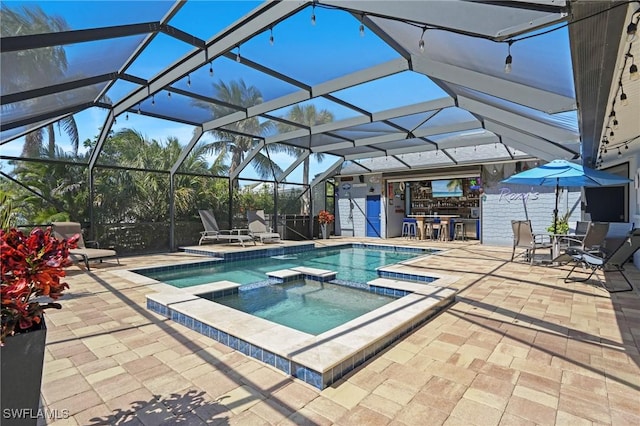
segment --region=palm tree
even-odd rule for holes
[[[14,176],[24,186],[16,188],[13,194],[16,202],[14,208],[27,223],[49,223],[56,220],[84,220],[87,214],[87,192],[86,177],[87,169],[86,164],[88,159],[70,154],[56,147],[52,156],[42,146],[40,156],[56,160],[55,162],[17,162],[13,171]]]
[[[288,112],[285,118],[291,121],[310,127],[331,122],[335,119],[333,113],[325,109],[318,111],[315,105],[310,104],[305,106],[297,105],[293,106]],[[310,157],[307,156],[303,162],[303,183],[306,187],[309,183]],[[307,190],[302,197],[301,210],[301,214],[305,215],[309,213],[309,206],[310,194]],[[301,148],[289,147],[289,153],[295,157],[298,157],[305,154],[306,150]],[[281,133],[292,131],[298,129],[295,126],[279,123],[278,126]],[[324,153],[314,153],[313,156],[319,162],[324,159]]]
[[[224,129],[210,130],[218,140],[210,144],[221,159],[230,156],[229,174],[235,171],[245,158],[247,152],[251,151],[260,142],[257,137],[266,135],[272,128],[274,124],[270,121],[261,122],[257,117],[252,117],[230,124]],[[244,81],[241,79],[236,81],[214,83],[214,88],[216,95],[216,99],[225,103],[245,108],[259,104],[263,102],[262,93],[254,86],[247,86]],[[260,151],[255,157],[252,163],[258,175],[263,179],[273,178],[273,172],[282,172],[281,168]],[[194,100],[194,104],[200,107],[212,109],[214,117],[221,117],[236,111],[232,108]],[[233,185],[237,188],[237,181]]]
[[[64,47],[55,46],[16,52],[3,53],[3,66],[2,93],[14,93],[22,90],[58,83],[62,80],[67,70],[68,64]],[[70,27],[63,18],[56,16],[48,16],[38,5],[26,5],[13,9],[1,4],[0,13],[2,22],[1,31],[2,37],[6,37],[67,31]],[[26,135],[22,156],[35,157],[40,155],[46,133],[47,139],[47,156],[52,158],[56,155],[55,144],[56,138],[54,124],[50,124]],[[73,116],[68,116],[58,122],[58,130],[64,131],[70,138],[74,155],[77,154],[79,142],[78,130]],[[24,101],[18,107],[24,109],[31,101]]]
[[[449,192],[454,193],[459,191],[463,189],[463,184],[462,179],[451,179],[447,184],[447,188]]]

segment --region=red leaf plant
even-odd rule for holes
[[[318,218],[318,222],[321,224],[328,224],[333,223],[335,219],[334,215],[325,210],[321,210],[319,213]]]
[[[51,308],[61,309],[61,305],[55,302],[69,286],[60,280],[66,275],[63,267],[70,266],[69,249],[77,247],[78,234],[67,240],[57,240],[52,234],[51,227],[44,231],[37,227],[28,236],[16,229],[5,230],[0,228],[0,254],[1,264],[0,268],[1,282],[1,342],[3,346],[6,337],[18,333],[25,332],[41,323],[44,309]]]

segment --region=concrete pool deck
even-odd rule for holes
[[[639,292],[609,294],[593,282],[564,284],[567,267],[544,267],[509,261],[512,249],[459,241],[444,243],[389,239],[385,243],[440,248],[445,251],[407,266],[431,273],[459,275],[460,279],[451,285],[459,292],[456,303],[322,392],[305,383],[146,309],[146,295],[154,293],[151,282],[135,282],[127,269],[203,259],[199,256],[178,253],[121,258],[122,266],[107,262],[97,265],[88,273],[76,267],[69,268],[67,295],[62,299],[63,310],[48,313],[47,347],[42,392],[44,405],[51,410],[68,410],[69,419],[50,420],[48,424],[176,424],[324,424],[353,425],[478,424],[640,424],[640,296]],[[378,242],[372,239],[332,239],[315,243]],[[640,271],[629,265],[626,272],[632,282],[640,282]],[[616,273],[606,274],[607,282],[613,287],[622,281]]]

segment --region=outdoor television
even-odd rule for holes
[[[462,179],[448,179],[446,180],[435,180],[431,182],[432,188],[432,198],[445,197],[463,197],[463,190]]]

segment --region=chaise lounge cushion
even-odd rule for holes
[[[79,257],[85,263],[86,269],[90,271],[89,260],[101,260],[107,258],[115,257],[119,265],[119,259],[116,251],[111,249],[87,248],[82,235],[81,225],[76,222],[53,222],[52,226],[54,234],[58,239],[67,239],[77,234],[79,235],[76,249],[70,249],[70,257],[77,262]]]

